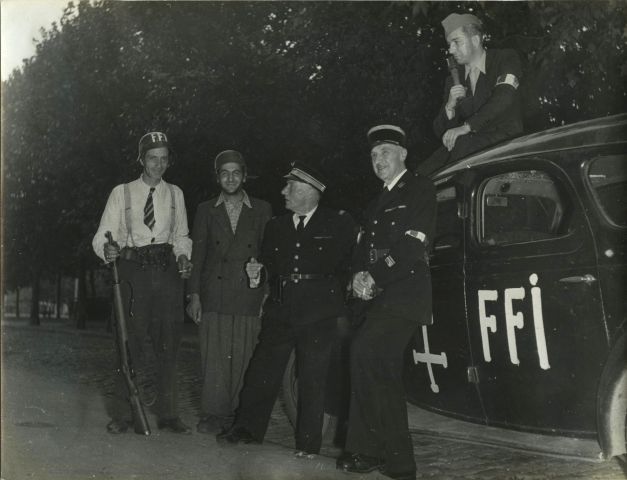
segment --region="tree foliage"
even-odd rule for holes
[[[198,203],[217,189],[211,171],[213,156],[225,147],[242,150],[257,180],[249,182],[248,189],[280,206],[281,175],[292,160],[321,161],[330,174],[332,187],[326,201],[357,213],[377,184],[370,172],[365,133],[374,122],[397,122],[408,130],[412,163],[425,158],[439,145],[430,125],[442,98],[446,49],[440,22],[450,12],[472,11],[484,19],[489,36],[488,48],[510,47],[519,50],[525,66],[522,88],[528,131],[625,111],[627,62],[625,3],[618,1],[588,2],[127,2],[105,1],[69,3],[61,22],[44,32],[34,57],[25,61],[2,86],[3,110],[3,199],[5,276],[10,288],[42,275],[74,270],[82,263],[95,268],[97,259],[90,251],[90,243],[110,188],[137,175],[136,142],[143,133],[154,128],[169,133],[177,160],[166,176],[184,189],[190,216]]]

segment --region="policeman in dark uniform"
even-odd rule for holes
[[[320,198],[326,187],[322,174],[310,165],[296,163],[286,177],[288,183],[282,191],[287,209],[293,212],[270,220],[265,229],[260,262],[253,259],[245,265],[252,287],[268,281],[271,293],[263,308],[262,328],[257,346],[246,374],[235,421],[231,428],[217,436],[219,442],[240,443],[259,442],[263,440],[290,353],[295,347],[298,373],[298,415],[296,431],[296,455],[300,457],[315,455],[320,451],[326,380],[332,348],[337,336],[337,318],[345,315],[344,292],[349,279],[348,272],[357,227],[348,214],[319,206]]]
[[[519,86],[522,72],[519,56],[513,49],[486,49],[483,44],[484,38],[482,22],[475,15],[453,13],[442,21],[449,52],[456,62],[456,66],[450,66],[451,74],[445,82],[443,103],[433,123],[435,133],[443,145],[418,167],[419,172],[426,175],[435,171],[447,164],[510,138],[520,135],[523,131],[522,114]]]
[[[405,147],[405,134],[401,128],[391,125],[379,125],[368,132],[371,149],[371,159],[374,172],[384,183],[383,191],[365,211],[365,223],[353,256],[352,293],[358,299],[355,313],[359,325],[350,346],[351,400],[345,453],[337,460],[337,467],[349,472],[364,473],[378,469],[386,476],[397,479],[414,479],[416,470],[411,439],[408,429],[405,393],[402,382],[403,356],[407,346],[418,326],[431,323],[431,285],[428,261],[428,247],[434,236],[436,209],[435,190],[433,184],[425,177],[408,172],[405,166],[407,151]]]

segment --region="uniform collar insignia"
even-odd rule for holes
[[[405,186],[405,182],[401,182],[397,183],[398,188],[403,188]]]

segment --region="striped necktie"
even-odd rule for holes
[[[154,210],[153,199],[153,193],[156,187],[151,187],[146,202],[144,209],[144,223],[152,230],[155,224]]]

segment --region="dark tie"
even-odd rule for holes
[[[299,221],[296,227],[296,231],[297,233],[301,233],[304,231],[305,225],[304,221],[306,217],[305,215],[301,215],[303,216],[299,216],[298,215]]]
[[[155,224],[154,210],[153,199],[153,193],[155,189],[154,187],[151,187],[146,202],[144,209],[144,223],[152,230]]]

